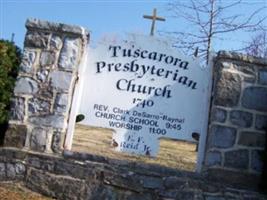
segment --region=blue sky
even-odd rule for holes
[[[1,25],[1,38],[10,39],[12,34],[15,33],[15,42],[20,46],[22,46],[24,34],[26,30],[24,26],[25,22],[28,17],[32,17],[57,22],[61,22],[69,24],[81,25],[91,31],[91,38],[95,40],[103,35],[110,33],[127,32],[135,32],[147,34],[150,30],[150,21],[142,18],[143,14],[151,14],[153,9],[157,7],[159,15],[163,13],[167,1],[152,1],[148,0],[144,1],[108,1],[70,0],[42,0],[30,1],[22,0],[18,1],[4,0],[2,0]],[[166,25],[166,24],[160,22],[155,25],[162,30]]]
[[[134,32],[145,34],[149,34],[151,21],[143,18],[143,14],[152,14],[153,8],[157,8],[158,15],[166,17],[166,22],[157,22],[156,25],[157,30],[167,30],[167,31],[186,28],[186,24],[180,22],[176,19],[172,19],[167,11],[167,3],[170,1],[144,0],[111,0],[109,1],[83,0],[5,0],[0,0],[0,38],[9,39],[11,38],[12,33],[15,33],[15,42],[18,46],[23,47],[23,41],[26,30],[24,25],[27,18],[32,17],[56,22],[60,22],[70,24],[80,25],[91,31],[91,38],[93,42],[108,34]],[[223,49],[231,49],[233,45],[235,46],[242,45],[242,40],[246,40],[248,36],[239,32],[238,34],[228,35],[229,41],[219,42],[214,43],[214,50]],[[267,0],[244,0],[250,4],[250,5],[244,8],[239,7],[239,12],[245,16],[254,9],[263,6],[267,6]],[[234,0],[222,0],[222,2],[230,3]]]

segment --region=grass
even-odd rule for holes
[[[160,139],[160,150],[158,156],[155,158],[134,155],[117,152],[113,149],[111,145],[112,137],[112,131],[109,129],[91,127],[77,124],[75,130],[72,149],[73,151],[82,152],[87,152],[92,154],[105,156],[110,158],[114,158],[124,160],[136,161],[146,163],[151,163],[176,169],[191,171],[195,171],[197,151],[195,151],[196,145],[191,143],[174,140],[168,139]]]
[[[19,183],[13,182],[9,181],[11,182],[0,182],[0,199],[3,200],[52,200],[52,199],[41,195],[30,190],[29,190],[21,184]]]

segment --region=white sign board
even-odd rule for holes
[[[196,60],[190,57],[182,55],[177,49],[171,48],[168,42],[149,36],[133,35],[129,35],[128,39],[124,40],[108,41],[104,41],[95,48],[89,50],[87,67],[84,74],[85,82],[83,88],[81,104],[79,114],[85,115],[85,119],[80,123],[82,124],[106,128],[114,129],[113,142],[116,150],[132,153],[155,156],[158,152],[159,138],[172,138],[190,141],[196,141],[191,137],[194,132],[201,134],[205,129],[207,111],[208,89],[209,80],[208,76],[210,68],[202,68]]]

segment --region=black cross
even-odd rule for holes
[[[153,14],[152,16],[144,15],[143,14],[143,18],[150,19],[152,20],[151,30],[150,35],[152,36],[154,35],[155,23],[156,20],[161,21],[165,21],[165,18],[156,16],[157,9],[156,11],[155,7],[153,10]]]

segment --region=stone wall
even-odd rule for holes
[[[81,153],[76,153],[68,151],[64,151],[62,155],[54,156],[42,153],[32,152],[9,148],[2,148],[0,151],[0,181],[11,180],[23,181],[29,189],[60,200],[97,200],[101,199],[120,200],[223,200],[265,200],[267,197],[256,192],[242,188],[233,188],[225,184],[220,181],[216,182],[210,180],[198,174],[180,171],[156,165],[138,163],[111,159],[104,157]]]
[[[245,177],[249,174],[259,175],[262,171],[262,160],[260,154],[264,150],[266,133],[263,127],[267,127],[267,60],[262,58],[257,58],[240,54],[221,51],[217,56],[214,67],[214,83],[210,117],[208,138],[207,140],[205,166],[210,172],[213,171],[223,179],[232,178],[225,175],[222,171],[228,172],[243,173]]]
[[[78,79],[78,75],[77,70],[88,41],[88,33],[81,27],[47,22],[34,19],[29,19],[26,23],[27,32],[25,38],[23,56],[19,74],[14,91],[14,97],[12,98],[11,117],[8,130],[5,137],[5,146],[11,146],[28,149],[41,152],[60,152],[62,149],[62,144],[64,140],[66,132],[67,124],[69,118],[70,106],[75,85]]]

